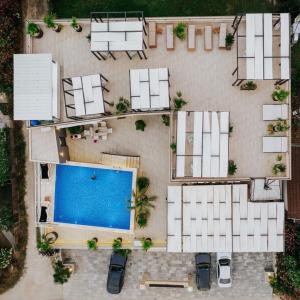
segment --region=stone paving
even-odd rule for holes
[[[111,250],[103,250],[95,252],[83,250],[66,250],[65,252],[68,257],[73,257],[77,264],[77,271],[70,280],[63,288],[64,299],[80,300],[85,299],[90,300],[99,299],[103,300],[110,299],[124,299],[133,300],[142,298],[147,300],[162,299],[253,299],[272,299],[272,291],[268,284],[264,282],[264,268],[272,263],[272,254],[258,253],[242,253],[233,255],[233,283],[232,288],[226,289],[218,288],[216,280],[215,255],[212,256],[212,261],[214,265],[212,272],[212,287],[210,291],[206,292],[200,292],[194,287],[194,292],[189,292],[185,289],[167,288],[152,288],[144,290],[139,290],[139,283],[142,277],[144,271],[150,272],[151,279],[158,279],[181,280],[186,278],[189,272],[193,272],[193,283],[195,284],[195,275],[194,254],[180,254],[157,252],[150,252],[134,251],[128,260],[125,278],[125,283],[121,294],[117,295],[111,295],[106,292],[106,280]]]

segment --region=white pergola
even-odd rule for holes
[[[131,104],[132,110],[157,110],[168,109],[170,108],[169,81],[169,73],[168,68],[156,68],[154,69],[130,69],[129,72],[130,88],[130,92]]]
[[[60,85],[59,81],[60,75],[59,65],[52,60],[52,54],[14,54],[14,120],[51,120],[60,118]]]
[[[85,116],[105,113],[103,90],[109,91],[105,86],[105,83],[109,81],[101,74],[92,74],[94,75],[80,76],[69,78],[65,78],[62,80],[63,84],[65,104],[66,110],[66,116],[69,118],[74,118]],[[69,112],[70,108],[73,112],[72,116]]]
[[[248,186],[245,184],[234,184],[230,185],[209,185],[187,186],[168,186],[168,205],[167,252],[215,252],[282,252],[284,249],[284,202],[250,202],[248,198]]]
[[[185,177],[205,177],[209,178],[220,177],[227,177],[228,173],[229,137],[229,112],[193,112],[179,111],[177,115],[176,152],[176,170],[175,174],[176,178]]]
[[[115,60],[114,52],[126,52],[129,58],[132,59],[132,52],[137,53],[140,59],[147,58],[144,51],[147,48],[143,38],[145,32],[146,35],[145,24],[145,20],[143,16],[143,12],[91,12],[91,52],[100,60],[105,60],[109,54]]]
[[[276,80],[277,84],[281,84],[290,79],[290,17],[288,13],[273,14],[269,13],[248,14],[237,16],[232,24],[237,35],[236,41],[237,47],[237,66],[232,75],[236,73],[237,77],[232,85],[240,85],[243,80]],[[243,18],[245,18],[245,28],[241,26]]]

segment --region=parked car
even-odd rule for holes
[[[198,289],[201,290],[206,290],[210,289],[210,284],[211,278],[210,280],[211,264],[211,258],[210,254],[206,253],[198,253],[195,255],[196,267],[196,284]]]
[[[112,294],[116,294],[120,293],[124,283],[125,269],[126,268],[127,256],[123,256],[117,253],[113,253],[111,256],[108,275],[107,280],[107,292],[111,293]]]
[[[221,287],[231,287],[232,284],[231,271],[232,254],[230,253],[217,253],[217,277],[218,285]]]

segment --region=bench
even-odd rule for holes
[[[195,42],[196,26],[194,25],[189,25],[188,28],[188,40],[187,38],[188,44],[188,50],[195,50],[196,46]]]
[[[167,50],[174,50],[174,39],[173,28],[173,24],[171,24],[166,26],[166,44]]]
[[[156,48],[157,46],[156,28],[156,23],[154,22],[149,22],[149,27],[148,40],[148,44],[149,48]]]
[[[205,26],[204,29],[204,48],[207,52],[208,51],[212,50],[212,27],[210,26]]]
[[[226,40],[227,24],[225,23],[221,23],[220,27],[219,38],[219,48],[225,48],[226,46]]]

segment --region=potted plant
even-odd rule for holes
[[[174,108],[175,106],[175,111],[179,111],[183,106],[187,104],[187,102],[182,98],[182,94],[181,91],[177,91],[179,92],[176,92],[176,96],[173,98]]]
[[[93,251],[97,250],[98,246],[97,248],[98,238],[94,237],[93,239],[89,240],[87,240],[87,245],[88,249]]]
[[[50,232],[45,235],[45,239],[49,244],[53,244],[58,238],[58,236],[57,232],[53,231]]]
[[[144,236],[141,240],[142,245],[142,249],[147,252],[153,245],[152,239],[150,238],[144,238]]]
[[[169,127],[170,125],[170,116],[168,115],[162,115],[162,121],[165,126]]]
[[[60,261],[55,262],[54,267],[54,275],[53,273],[54,282],[58,284],[63,284],[67,282],[71,275],[71,271],[66,267],[63,265],[62,261],[58,260]]]
[[[257,84],[252,81],[247,81],[247,82],[241,85],[240,89],[243,90],[255,90],[257,88]]]
[[[186,29],[187,25],[185,23],[181,22],[179,22],[175,27],[173,31],[176,36],[182,41],[185,40],[186,36]]]
[[[43,36],[43,32],[40,27],[40,26],[32,22],[29,22],[27,25],[27,34],[31,35],[30,36],[38,39],[42,37]]]
[[[72,126],[74,127],[69,127],[68,130],[71,135],[77,134],[81,134],[84,130],[84,127],[82,126]]]
[[[122,97],[121,98],[120,96],[119,101],[116,105],[116,108],[117,112],[115,113],[119,114],[126,113],[129,109],[130,104],[128,100],[126,98]]]
[[[289,94],[289,92],[287,90],[283,89],[280,88],[280,86],[276,86],[275,89],[272,94],[272,99],[275,101],[282,102],[286,100]]]
[[[45,235],[41,235],[43,236],[37,241],[37,248],[39,252],[42,256],[53,256],[55,252],[56,251],[52,248],[51,244],[52,243],[47,240]]]
[[[71,20],[71,27],[77,32],[81,32],[82,30],[82,26],[77,23],[77,18],[73,16]]]
[[[131,252],[131,250],[130,249],[126,249],[122,248],[122,238],[120,237],[116,239],[113,242],[112,249],[113,247],[113,252],[121,255],[125,257],[127,257]]]
[[[229,160],[228,167],[228,173],[229,175],[233,175],[235,174],[237,170],[237,166],[233,160]]]
[[[7,268],[11,263],[12,259],[12,248],[1,248],[0,251],[0,270],[3,269]]]
[[[56,32],[60,32],[63,26],[61,24],[55,23],[55,21],[56,15],[51,12],[52,13],[47,14],[43,19],[43,20],[47,27],[55,31]]]
[[[277,163],[273,165],[272,170],[273,174],[276,175],[279,173],[282,173],[286,171],[286,165],[283,163]]]
[[[268,130],[269,134],[273,134],[275,132],[285,132],[291,127],[288,124],[287,120],[278,120],[275,124],[275,125],[272,123],[268,125]]]
[[[225,36],[226,50],[231,50],[232,46],[234,42],[234,37],[232,33],[227,33],[226,38]]]
[[[147,190],[150,184],[150,180],[146,177],[142,176],[143,177],[138,177],[137,180],[137,186],[139,193],[145,193]]]
[[[177,152],[176,151],[177,146],[176,143],[172,143],[171,142],[170,147],[173,153]]]
[[[142,120],[138,120],[135,122],[136,130],[144,131],[145,127],[146,127],[146,123]]]

